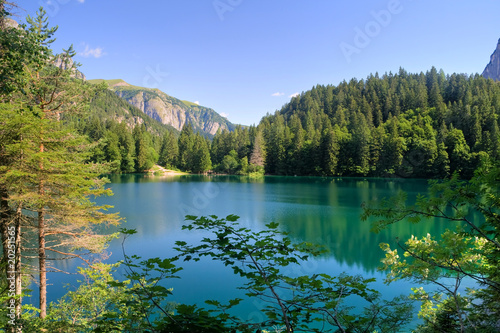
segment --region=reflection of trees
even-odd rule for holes
[[[241,216],[241,221],[247,221],[253,225],[273,222],[278,222],[296,238],[325,245],[331,251],[329,255],[342,264],[361,266],[370,272],[376,269],[383,254],[378,245],[382,242],[394,244],[396,237],[405,239],[412,235],[422,236],[428,233],[438,235],[444,230],[444,226],[432,222],[415,225],[411,224],[399,223],[377,235],[370,231],[370,223],[360,221],[361,207],[362,203],[393,196],[399,190],[406,191],[410,198],[427,192],[427,182],[423,180],[339,178],[303,177],[284,177],[274,176],[257,179],[235,176],[203,176],[146,177],[140,174],[110,176],[115,194],[107,203],[114,204],[116,208],[127,220],[126,228],[136,228],[139,233],[136,237],[137,241],[144,241],[177,233],[185,218],[179,208],[180,203],[193,209],[193,215],[209,215],[214,214],[222,216],[232,213]],[[209,193],[206,202],[193,197],[193,193],[205,193]],[[201,202],[203,207],[195,206]],[[160,183],[169,183],[165,187]]]
[[[378,247],[381,242],[385,242],[394,244],[397,237],[405,239],[412,235],[439,234],[444,230],[444,226],[431,221],[417,225],[400,223],[379,234],[375,234],[370,231],[370,223],[360,221],[361,207],[362,203],[389,196],[400,190],[408,191],[409,196],[427,192],[427,183],[423,180],[389,180],[377,179],[365,180],[344,178],[334,180],[319,179],[311,184],[303,184],[295,187],[284,184],[276,189],[288,202],[296,204],[293,209],[282,211],[275,221],[280,223],[294,237],[324,245],[330,250],[330,256],[334,257],[340,264],[357,265],[369,271],[374,271],[378,266],[383,253]]]
[[[105,176],[114,184],[135,183],[166,183],[177,182],[182,183],[205,182],[241,183],[263,183],[265,178],[255,178],[244,176],[234,176],[202,175],[184,175],[162,176],[158,176],[147,174],[110,174]],[[275,177],[279,179],[283,177]]]

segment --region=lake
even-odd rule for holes
[[[215,215],[222,217],[232,214],[240,216],[239,223],[254,230],[261,230],[268,222],[276,222],[296,240],[313,242],[326,246],[329,250],[328,254],[306,263],[292,273],[297,274],[327,273],[335,276],[343,272],[378,278],[372,286],[381,291],[386,298],[410,293],[412,284],[402,281],[387,286],[383,284],[385,273],[376,271],[384,254],[378,245],[383,241],[394,245],[397,237],[404,240],[410,236],[438,235],[444,230],[444,226],[435,222],[412,224],[399,223],[378,234],[370,233],[370,222],[361,222],[361,204],[393,195],[401,190],[406,191],[410,198],[427,193],[427,181],[411,179],[376,179],[297,177],[265,177],[260,179],[232,176],[181,176],[169,177],[138,175],[111,175],[109,185],[114,193],[114,197],[100,198],[97,202],[111,204],[126,220],[123,227],[136,229],[137,233],[125,241],[125,250],[128,255],[136,254],[144,258],[172,256],[176,253],[172,249],[175,241],[182,240],[193,243],[200,239],[201,233],[181,230],[185,215]],[[167,285],[174,288],[173,301],[201,304],[206,299],[228,300],[242,294],[236,289],[244,282],[234,275],[231,269],[210,260],[197,263],[179,264],[186,268],[179,273],[181,280],[169,280]],[[74,282],[80,277],[54,273],[49,275],[48,301],[56,299],[64,294],[63,283]],[[244,319],[259,320],[261,304],[256,301],[243,305],[241,315]],[[115,240],[110,245],[108,263],[123,259],[122,240]],[[79,262],[61,263],[60,268],[74,271]],[[37,294],[35,290],[32,300],[37,305]]]

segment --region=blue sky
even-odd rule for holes
[[[500,37],[500,2],[488,0],[467,1],[431,0],[316,0],[312,1],[284,0],[58,0],[19,0],[18,21],[23,21],[26,15],[34,15],[39,6],[43,6],[47,11],[50,23],[59,27],[53,48],[57,52],[73,43],[78,53],[76,58],[87,78],[122,79],[134,85],[158,88],[171,96],[199,103],[227,116],[230,121],[246,125],[257,124],[266,113],[273,113],[290,100],[290,96],[308,90],[316,84],[335,84],[352,78],[363,79],[371,73],[397,72],[400,66],[411,72],[425,72],[433,66],[448,73],[482,73]]]

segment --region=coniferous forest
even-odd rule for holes
[[[353,80],[336,85],[318,86],[295,97],[280,110],[263,118],[258,126],[237,126],[234,131],[217,132],[211,140],[192,130],[188,123],[180,134],[172,129],[145,124],[132,133],[130,128],[113,120],[103,123],[100,117],[92,116],[88,122],[81,122],[80,131],[99,143],[95,151],[94,160],[114,162],[118,172],[138,172],[149,168],[155,163],[201,174],[212,169],[219,173],[238,174],[260,171],[272,175],[281,175],[436,178],[447,177],[455,172],[468,179],[484,159],[498,160],[500,152],[498,117],[500,110],[500,85],[479,75],[473,76],[458,74],[446,75],[432,67],[427,73],[411,74],[401,69],[397,74],[371,75],[365,80]],[[93,104],[95,111],[105,98],[97,97]]]
[[[267,150],[265,169],[269,174],[344,176],[397,176],[404,177],[441,178],[457,172],[464,177],[470,177],[483,158],[498,159],[500,151],[497,120],[500,110],[500,84],[479,76],[470,76],[457,74],[447,75],[433,68],[425,73],[411,74],[401,69],[398,74],[371,75],[365,80],[353,79],[349,82],[343,82],[336,86],[317,86],[295,98],[274,115],[269,115],[262,120],[259,126],[264,135]]]

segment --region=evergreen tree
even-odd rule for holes
[[[348,145],[350,154],[351,163],[352,163],[350,171],[356,175],[367,175],[369,171],[370,153],[369,142],[370,144],[370,130],[363,115],[359,113],[353,113],[350,132],[352,133],[350,144]]]
[[[386,132],[386,137],[384,138],[383,145],[382,153],[380,158],[381,162],[380,165],[380,169],[384,175],[390,174],[394,174],[400,168],[403,156],[403,140],[399,137],[398,123],[397,118],[393,117],[388,124]]]
[[[332,125],[339,126],[335,130],[339,147],[338,162],[336,168],[337,175],[397,175],[407,177],[433,177],[438,174],[444,175],[459,169],[463,177],[470,177],[473,169],[485,158],[498,159],[498,153],[491,153],[493,143],[498,146],[497,134],[492,135],[500,113],[500,87],[479,76],[470,76],[454,74],[447,76],[433,68],[426,73],[410,74],[402,69],[396,74],[389,73],[382,76],[370,75],[366,81],[353,79],[348,82],[342,82],[335,86],[317,86],[286,104],[278,113],[264,117],[259,126],[263,130],[268,153],[266,172],[274,174],[303,174],[322,175],[324,164],[323,142],[327,128]],[[449,133],[451,127],[461,131],[469,150],[468,155],[463,151],[460,169],[450,168],[459,151],[452,152],[456,143]],[[299,126],[303,126],[303,139]]]
[[[109,193],[102,188],[103,180],[98,180],[96,172],[105,171],[94,165],[86,163],[89,158],[83,140],[73,133],[61,130],[60,115],[66,112],[79,112],[86,109],[91,96],[96,92],[94,88],[73,77],[75,65],[70,58],[75,54],[71,46],[62,54],[54,57],[49,47],[56,28],[49,28],[44,10],[40,9],[35,18],[27,17],[28,25],[21,25],[21,31],[18,35],[19,43],[11,46],[22,44],[24,49],[29,51],[29,56],[23,58],[22,79],[13,78],[3,96],[13,101],[1,115],[4,119],[0,123],[2,127],[7,126],[15,141],[4,141],[0,150],[9,153],[3,158],[1,179],[3,219],[0,224],[12,225],[16,231],[16,239],[20,242],[24,239],[21,234],[30,230],[38,241],[30,245],[16,244],[18,251],[16,262],[20,263],[22,249],[33,248],[38,261],[40,305],[40,318],[46,317],[46,273],[49,266],[47,260],[52,259],[46,252],[62,254],[66,257],[82,257],[75,250],[88,249],[93,252],[99,251],[108,238],[94,233],[91,226],[98,223],[117,222],[115,217],[102,214],[101,208],[90,202],[88,196]],[[20,268],[16,274],[16,293],[20,295]],[[56,57],[65,64],[64,69],[54,66],[52,62]],[[46,236],[53,236],[53,240],[48,241]],[[20,301],[16,307],[19,316]],[[25,224],[25,220],[35,223]]]
[[[142,126],[136,126],[133,131],[133,136],[135,143],[135,150],[136,154],[135,163],[135,172],[142,172],[148,168],[148,148],[144,136],[144,132]]]
[[[120,168],[121,172],[127,173],[134,172],[135,168],[135,143],[131,133],[126,126],[125,123],[121,123],[115,129],[119,139],[119,144],[121,159],[121,163]]]
[[[332,128],[328,128],[324,133],[321,144],[321,150],[323,154],[322,170],[326,176],[333,176],[337,174],[337,170],[339,150],[339,146],[335,132]]]
[[[191,161],[190,156],[192,153],[194,145],[194,134],[192,126],[190,124],[186,123],[183,127],[181,131],[180,135],[178,139],[178,146],[179,152],[177,164],[178,167],[183,170],[192,170],[192,166],[190,164]]]
[[[105,138],[105,144],[104,153],[106,161],[110,161],[112,166],[111,168],[113,172],[120,172],[120,166],[122,162],[122,158],[119,146],[119,140],[118,135],[113,132],[107,131]]]
[[[283,170],[285,159],[285,148],[284,144],[285,138],[284,132],[285,128],[283,116],[278,115],[275,121],[270,128],[267,129],[266,140],[266,162],[265,169],[266,173],[275,174],[283,174]]]
[[[189,160],[190,162],[190,170],[195,173],[202,173],[210,170],[212,166],[210,157],[210,153],[209,148],[207,142],[200,134],[195,134],[193,142],[193,146]]]
[[[263,168],[265,164],[266,157],[265,146],[264,137],[261,130],[257,130],[257,132],[255,136],[254,141],[252,152],[251,154],[249,163],[253,165],[258,166]]]
[[[159,154],[159,159],[158,163],[163,166],[170,167],[174,166],[176,161],[177,161],[179,149],[177,140],[172,132],[168,131],[163,136],[161,147]]]

